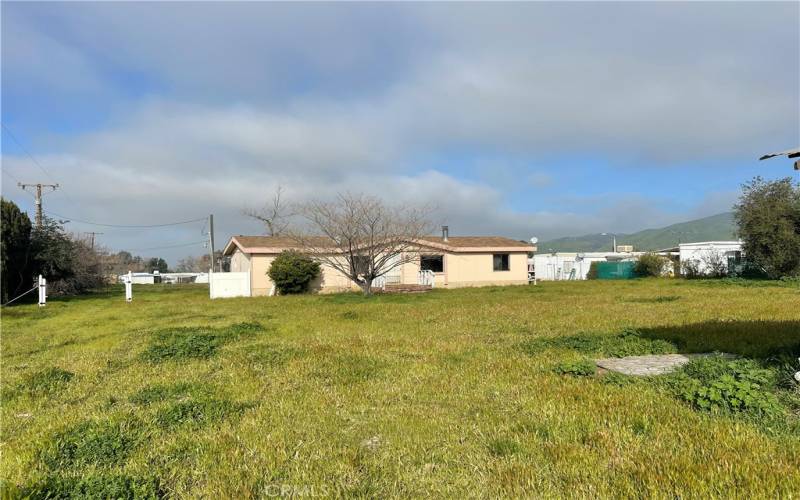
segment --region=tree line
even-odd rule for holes
[[[27,214],[12,201],[0,199],[2,215],[2,240],[0,272],[0,287],[2,291],[2,304],[29,290],[34,286],[36,276],[40,274],[48,279],[48,294],[78,294],[116,280],[116,276],[130,271],[139,272],[168,271],[167,261],[159,257],[145,258],[126,251],[112,252],[100,246],[93,247],[88,241],[74,234],[68,233],[60,222],[45,216],[41,227],[34,226]]]

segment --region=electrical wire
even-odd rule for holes
[[[3,173],[7,175],[18,183],[17,186],[20,190],[35,199],[35,195],[32,193],[22,188],[19,184],[21,184],[21,181],[12,174],[5,169],[0,169]]]
[[[85,224],[105,227],[126,228],[131,228],[135,229],[163,227],[180,225],[203,221],[208,219],[206,217],[188,220],[157,224],[133,225],[112,224],[89,221],[62,215],[44,209],[43,212],[61,219]]]
[[[0,124],[2,127],[13,140],[36,166],[48,177],[59,186],[61,185],[42,165],[29,151],[9,128],[4,122]],[[62,187],[58,192],[64,195],[68,202],[74,206],[77,206],[77,204]]]
[[[35,164],[39,167],[40,170],[48,177],[58,185],[58,182],[33,156],[7,126],[5,123],[0,123],[2,127],[14,141],[31,160]]]

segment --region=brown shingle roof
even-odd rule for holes
[[[434,247],[456,252],[463,251],[479,251],[483,249],[490,249],[508,251],[530,251],[536,249],[530,244],[509,238],[492,236],[450,236],[446,242],[440,236],[428,236],[421,238],[421,243],[428,243]],[[296,248],[297,244],[292,238],[286,237],[260,236],[250,236],[241,235],[232,237],[225,249],[226,253],[233,250],[234,246],[238,246],[247,253],[266,253],[279,252],[285,249]],[[332,240],[326,237],[313,237],[314,244],[323,247]]]
[[[449,236],[447,243],[440,236],[427,236],[420,239],[429,242],[456,248],[462,248],[469,247],[473,248],[486,247],[529,247],[532,246],[528,243],[504,237],[488,236]]]

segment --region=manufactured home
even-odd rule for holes
[[[414,241],[414,259],[391,270],[379,281],[388,285],[420,285],[438,288],[450,288],[495,285],[520,285],[528,283],[527,253],[537,250],[531,244],[508,238],[492,236],[449,236],[445,229],[441,236],[430,236]],[[238,295],[262,296],[274,293],[273,285],[267,273],[271,263],[282,251],[298,249],[294,240],[286,237],[254,236],[232,236],[222,253],[230,259],[230,274],[239,273],[250,283]],[[323,264],[321,275],[312,285],[312,290],[320,293],[354,290],[358,287],[337,270]],[[324,245],[324,237],[319,244]]]

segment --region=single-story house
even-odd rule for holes
[[[528,284],[527,254],[536,250],[531,244],[504,237],[484,236],[450,236],[444,231],[442,236],[427,236],[413,242],[416,249],[412,254],[420,256],[388,272],[384,279],[387,284],[410,285],[420,284],[420,271],[428,271],[433,277],[433,286],[437,288],[450,288],[476,286]],[[287,237],[249,236],[233,236],[222,251],[224,255],[230,257],[230,273],[249,272],[250,296],[270,295],[273,285],[267,273],[271,262],[283,251],[297,248],[295,241]],[[338,271],[323,264],[321,275],[312,285],[312,289],[323,293],[356,289],[356,285]],[[322,237],[320,245],[326,241]]]

